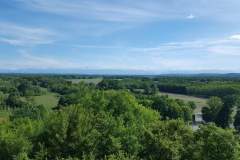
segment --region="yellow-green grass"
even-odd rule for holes
[[[9,119],[10,112],[6,110],[0,110],[0,124],[8,121]]]
[[[45,106],[50,109],[56,107],[58,103],[59,99],[58,95],[54,93],[48,92],[44,95],[38,96],[34,96],[33,99],[33,101],[36,103],[34,104],[41,105]]]
[[[76,83],[75,84],[80,82],[89,83],[97,84],[101,82],[103,78],[90,78],[86,79],[66,79],[67,81],[71,81],[72,83]]]
[[[191,96],[179,94],[171,93],[164,92],[160,92],[159,95],[168,95],[170,98],[184,100],[182,101],[188,102],[193,101],[196,105],[197,106],[195,110],[193,111],[196,113],[197,113],[201,112],[202,108],[206,106],[207,106],[207,100],[206,98],[202,98]]]

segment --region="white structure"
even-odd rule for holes
[[[195,132],[198,128],[199,130],[199,125],[203,123],[204,122],[202,117],[202,113],[195,113],[193,116],[193,121],[192,128]]]
[[[202,113],[198,113],[194,114],[194,123],[202,123],[203,122]]]

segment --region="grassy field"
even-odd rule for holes
[[[195,102],[195,103],[197,107],[194,112],[197,113],[201,112],[201,110],[205,105],[206,107],[207,99],[203,98],[200,98],[192,96],[185,95],[179,94],[170,93],[162,92],[158,93],[161,95],[168,95],[170,98],[184,100],[186,102],[192,101]]]
[[[48,92],[44,95],[38,96],[34,96],[33,98],[34,102],[38,105],[43,105],[49,108],[50,109],[57,106],[59,98],[57,95],[58,94]]]
[[[59,99],[58,95],[54,93],[48,92],[45,88],[46,93],[43,95],[39,96],[35,96],[31,97],[31,98],[36,105],[43,105],[50,109],[49,110],[57,106]],[[5,122],[9,120],[9,118],[11,111],[9,110],[10,111],[2,109],[0,111],[0,124]],[[22,100],[28,100],[24,98],[26,97],[22,97]]]
[[[101,82],[102,80],[102,78],[91,78],[87,79],[67,79],[67,81],[71,81],[73,83],[80,83],[78,82],[90,83],[97,84]]]

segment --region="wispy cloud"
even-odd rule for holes
[[[183,19],[187,18],[190,19],[197,17],[205,19],[231,21],[235,19],[240,15],[239,11],[240,2],[235,0],[213,0],[209,1],[203,0],[196,1],[188,0],[171,0],[167,1],[161,0],[154,0],[144,1],[134,0],[112,1],[99,1],[95,0],[87,1],[80,0],[72,2],[71,3],[67,0],[25,0],[16,0],[22,4],[29,9],[34,10],[51,13],[59,15],[63,15],[81,18],[82,19],[92,19],[104,21],[119,22],[136,22],[155,21],[160,20]]]
[[[4,23],[0,22],[0,42],[5,43],[12,45],[19,46],[32,46],[36,45],[53,43],[55,34],[54,32],[47,29],[42,28],[34,27],[21,26],[16,24],[10,23]]]
[[[3,18],[15,23],[4,23],[0,22],[0,42],[21,47],[16,47],[26,49],[26,46],[34,46],[32,52],[21,53],[21,58],[16,62],[16,58],[11,62],[1,60],[0,65],[32,68],[101,68],[124,69],[149,69],[153,70],[182,69],[190,68],[197,69],[211,69],[223,67],[228,68],[240,68],[240,66],[237,61],[240,57],[240,34],[234,34],[227,37],[222,36],[231,33],[237,33],[240,25],[240,14],[239,9],[240,5],[240,1],[234,0],[200,0],[196,1],[190,0],[149,0],[145,1],[133,0],[76,0],[69,2],[69,0],[11,0],[18,3],[7,3],[15,7],[7,8],[12,14],[8,14]],[[23,18],[30,18],[21,23],[26,22],[29,26],[16,24],[20,22],[10,16],[18,15]],[[55,42],[59,35],[62,36],[61,43],[57,44],[59,47],[45,46],[38,46],[41,44],[49,44]],[[8,52],[13,52],[14,48],[3,46],[2,50]],[[49,27],[61,34],[58,34],[48,29]],[[212,38],[211,36],[224,37],[222,38]],[[31,20],[36,17],[40,20]],[[37,25],[46,27],[33,27]],[[48,51],[50,56],[45,56]],[[12,55],[18,56],[16,52]],[[188,39],[193,36],[195,39]],[[74,60],[67,60],[71,58]]]
[[[66,0],[50,0],[52,1],[44,0],[39,1],[37,0],[16,0],[22,3],[26,7],[31,10],[52,13],[57,15],[61,15],[75,17],[87,20],[96,20],[114,22],[144,22],[160,20],[177,19],[185,19],[187,14],[191,11],[185,10],[178,10],[182,6],[176,7],[183,4],[176,2],[174,4],[161,1],[135,1],[137,0],[129,1],[98,1],[94,0],[90,1],[74,1],[74,3],[70,3]],[[191,15],[186,17],[193,19],[195,17],[192,13]]]
[[[109,45],[73,45],[74,48],[80,48],[95,49],[120,49],[125,48],[123,46]]]
[[[60,70],[71,70],[71,69],[75,70],[94,69],[92,70],[98,69],[103,70],[107,69],[113,70],[111,69],[124,70],[136,70],[141,69],[141,66],[136,65],[128,66],[127,67],[126,62],[118,58],[111,61],[106,62],[104,61],[87,61],[87,62],[83,59],[79,58],[76,62],[76,60],[68,59],[67,58],[63,59],[57,57],[51,56],[43,56],[40,54],[33,53],[29,52],[26,50],[20,50],[18,51],[20,55],[17,61],[15,60],[11,60],[7,61],[3,60],[0,60],[0,69],[14,70],[29,69],[45,69],[49,70],[53,69]]]
[[[70,60],[64,59],[60,59],[56,57],[46,56],[40,56],[40,54],[36,55],[36,54],[29,53],[28,51],[24,50],[20,50],[19,52],[21,56],[21,62],[20,60],[18,64],[17,62],[17,66],[20,68],[31,68],[46,69],[50,68],[51,69],[55,69],[72,68],[76,68],[80,67],[79,64],[74,63]]]
[[[143,8],[141,5],[140,7],[135,4],[131,3],[123,3],[123,1],[115,2],[111,2],[109,1],[108,3],[101,1],[76,1],[73,3],[69,3],[69,1],[65,0],[50,0],[52,1],[44,0],[39,1],[37,0],[18,0],[18,2],[22,2],[29,8],[33,10],[37,10],[50,13],[61,15],[65,15],[74,17],[78,17],[84,19],[91,19],[107,21],[121,22],[125,22],[136,21],[136,22],[144,20],[144,21],[149,20],[153,18],[159,17],[159,14],[155,11],[150,8],[151,9]]]
[[[154,71],[183,70],[196,70],[209,71],[207,70],[237,71],[240,67],[238,60],[240,57],[240,40],[230,38],[233,36],[227,36],[227,37],[212,39],[204,39],[188,41],[170,42],[165,43],[161,43],[151,47],[138,47],[128,46],[108,45],[110,46],[102,45],[79,45],[79,51],[87,48],[90,52],[94,51],[98,49],[99,58],[100,57],[106,61],[94,61],[99,65],[95,66],[90,63],[88,65],[100,68],[106,66],[113,69],[120,68],[131,69],[148,70]],[[91,56],[89,56],[89,62],[91,62]],[[106,60],[109,56],[110,61]]]
[[[203,0],[196,1],[188,0],[150,0],[146,1],[132,0],[116,0],[112,1],[106,0],[98,1],[100,0],[77,0],[69,2],[69,0],[12,0],[15,1],[14,6],[21,10],[30,11],[35,13],[42,14],[50,19],[57,17],[57,21],[61,21],[62,19],[66,19],[62,28],[65,27],[64,31],[69,33],[74,32],[82,36],[103,36],[122,31],[129,30],[136,28],[145,24],[152,24],[149,22],[176,22],[189,20],[193,20],[199,22],[205,21],[206,22],[235,22],[232,24],[238,24],[240,14],[239,9],[240,5],[240,1],[232,0],[213,0],[209,1]],[[49,23],[55,23],[53,22],[48,22]]]
[[[9,60],[0,59],[0,69],[14,70],[23,69],[63,69],[80,68],[82,67],[80,64],[72,62],[72,61],[66,58],[62,59],[57,57],[55,57],[51,54],[48,55],[50,56],[44,56],[40,53],[37,54],[30,51],[26,49],[18,49],[17,52],[17,60],[15,59],[7,59]]]
[[[134,47],[130,46],[114,45],[74,45],[75,48],[84,49],[107,49],[111,51],[114,49],[116,50],[117,49],[122,51],[126,51],[126,53],[130,55],[133,54],[137,54],[144,55],[142,54],[153,55],[161,56],[163,55],[170,56],[174,56],[178,55],[185,54],[185,56],[196,55],[215,55],[222,56],[220,55],[236,56],[240,56],[240,36],[237,34],[227,37],[212,39],[203,39],[188,41],[183,41],[171,42],[161,43],[151,47]]]
[[[172,55],[178,54],[187,53],[195,55],[201,53],[201,55],[216,55],[220,56],[223,55],[236,56],[240,56],[240,39],[239,35],[233,35],[231,36],[219,39],[205,39],[189,41],[175,42],[162,43],[158,45],[153,47],[135,48],[130,48],[130,51],[139,53],[143,53],[159,55],[169,55],[174,54]]]

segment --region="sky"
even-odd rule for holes
[[[26,70],[46,70],[50,71],[57,70],[117,70],[142,71],[154,73],[191,72],[240,72],[240,0],[140,0],[34,0],[0,0],[0,70],[9,70],[13,71]]]

